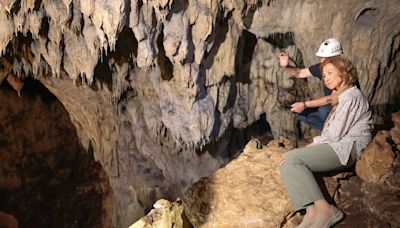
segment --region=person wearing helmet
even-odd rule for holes
[[[371,132],[373,128],[370,106],[367,99],[356,85],[358,77],[356,66],[349,59],[342,56],[336,56],[327,59],[321,63],[322,70],[324,75],[324,84],[333,91],[331,98],[332,111],[329,115],[320,135],[313,137],[312,142],[301,148],[297,148],[283,154],[278,166],[281,177],[288,193],[293,211],[295,212],[306,209],[306,213],[303,217],[302,222],[295,228],[328,228],[333,226],[341,220],[344,216],[343,212],[333,205],[329,203],[314,176],[315,173],[338,171],[342,171],[346,168],[352,167],[362,155],[363,151],[371,141],[372,137]]]
[[[324,86],[323,88],[325,96],[321,98],[309,101],[297,102],[291,105],[291,111],[296,112],[299,120],[307,123],[310,127],[318,130],[322,130],[323,126],[328,115],[331,109],[331,105],[329,104],[330,96],[333,91]],[[324,41],[320,46],[316,54],[316,56],[320,57],[320,63],[313,65],[308,68],[300,68],[294,67],[289,65],[289,58],[287,52],[282,52],[278,55],[280,66],[284,68],[289,74],[298,78],[305,78],[311,76],[318,77],[321,81],[322,77],[320,68],[320,64],[327,58],[342,55],[343,51],[342,46],[339,41],[333,38],[331,38]]]

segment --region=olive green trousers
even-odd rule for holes
[[[292,206],[293,210],[296,211],[303,209],[308,205],[316,201],[324,198],[323,194],[312,172],[323,172],[332,171],[344,168],[354,164],[356,158],[356,154],[353,147],[351,156],[347,165],[343,166],[340,162],[339,158],[331,146],[327,144],[319,144],[313,146],[296,149],[290,151],[284,155],[284,161],[279,165],[279,169],[283,181],[286,186]]]

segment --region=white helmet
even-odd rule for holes
[[[339,41],[333,38],[331,38],[326,40],[320,45],[320,46],[317,53],[316,52],[316,56],[321,57],[331,57],[343,54],[342,46],[341,45]]]

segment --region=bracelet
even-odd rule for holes
[[[304,108],[307,108],[306,102],[304,100],[303,102]]]

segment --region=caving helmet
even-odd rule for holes
[[[316,54],[316,56],[326,58],[326,57],[330,57],[337,56],[343,54],[342,46],[341,45],[339,41],[333,38],[328,38],[330,39],[325,40],[320,46]]]

